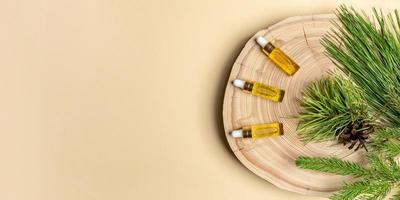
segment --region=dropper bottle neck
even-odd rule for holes
[[[275,49],[275,46],[264,37],[262,36],[260,36],[256,38],[256,41],[257,43],[265,53],[269,54],[270,53]]]

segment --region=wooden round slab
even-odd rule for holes
[[[316,15],[312,16],[291,17],[256,33],[247,43],[233,65],[225,95],[223,109],[224,126],[227,139],[232,150],[239,160],[250,170],[262,178],[283,189],[303,194],[318,196],[327,196],[340,189],[344,181],[348,180],[352,177],[346,177],[299,169],[295,165],[295,160],[300,156],[334,156],[348,160],[360,162],[364,154],[363,149],[355,152],[333,142],[303,144],[300,140],[296,130],[298,121],[294,117],[299,113],[299,104],[297,100],[302,98],[302,91],[307,84],[324,76],[329,71],[335,68],[334,64],[323,54],[324,49],[320,42],[321,37],[332,27],[331,21],[336,19],[333,15]],[[265,36],[275,41],[276,45],[289,55],[300,67],[299,71],[293,76],[288,76],[271,62],[262,52],[254,40],[258,36]],[[286,91],[284,99],[281,103],[277,103],[253,96],[240,90],[232,85],[231,80],[238,79],[255,81],[278,87]],[[266,123],[281,122],[284,128],[284,135],[280,137],[268,138],[256,140],[250,139],[235,139],[230,136],[229,132],[247,125]]]

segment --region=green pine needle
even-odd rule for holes
[[[336,23],[335,28],[337,29],[332,31],[322,39],[322,44],[326,49],[326,53],[343,72],[352,78],[357,85],[365,91],[365,99],[372,108],[381,114],[382,120],[393,126],[400,126],[400,66],[400,17],[397,11],[390,15],[386,16],[374,9],[374,16],[371,20],[365,13],[360,13],[353,9],[342,5],[338,9],[336,13],[340,23]]]
[[[296,165],[301,168],[331,173],[339,175],[350,175],[361,178],[359,181],[349,184],[345,184],[342,189],[342,190],[330,197],[330,199],[337,200],[368,199],[372,199],[376,200],[385,198],[392,189],[397,187],[400,183],[400,166],[391,158],[385,157],[381,157],[373,153],[372,155],[368,156],[369,164],[368,166],[363,166],[359,164],[352,162],[341,160],[337,158],[331,157],[324,158],[300,157],[296,160]]]
[[[387,183],[370,183],[366,181],[361,181],[350,184],[347,184],[343,187],[341,191],[337,193],[330,197],[330,199],[335,200],[353,200],[357,198],[358,199],[383,199],[389,193],[391,189],[391,185]]]
[[[359,165],[358,164],[347,161],[341,160],[335,157],[321,158],[315,157],[317,158],[307,157],[299,157],[296,161],[296,165],[301,168],[305,169],[309,169],[323,172],[332,173],[340,175],[351,175],[357,177],[365,177],[370,175],[371,173],[372,172]]]
[[[336,200],[365,199],[377,200],[385,198],[391,190],[399,191],[390,199],[400,200],[400,167],[393,157],[400,155],[400,16],[397,10],[393,13],[386,16],[374,9],[372,18],[363,12],[359,12],[343,5],[337,9],[336,14],[338,21],[333,29],[321,41],[327,54],[338,68],[345,74],[346,78],[335,76],[313,83],[306,89],[301,105],[302,109],[299,118],[299,131],[304,141],[320,141],[337,138],[342,132],[346,126],[357,121],[366,122],[374,125],[374,133],[370,144],[373,148],[373,152],[367,156],[368,162],[366,166],[332,157],[319,158],[305,157],[300,157],[296,160],[296,164],[299,168],[341,175],[348,175],[356,177],[356,182],[345,184],[341,190],[329,198]]]
[[[392,157],[398,156],[400,153],[400,128],[386,128],[375,132],[371,145],[372,146],[374,151],[383,153],[387,156]]]
[[[354,85],[351,81],[339,76],[332,76],[312,83],[305,89],[303,98],[300,105],[301,109],[299,116],[299,121],[298,130],[303,141],[308,142],[312,141],[317,142],[336,139],[347,126],[357,121],[360,122],[370,120],[368,119],[367,107],[363,101],[362,91]]]

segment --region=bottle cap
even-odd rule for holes
[[[265,37],[261,36],[257,37],[256,40],[257,44],[261,46],[263,48],[267,45],[268,41]]]
[[[245,81],[239,79],[235,79],[233,82],[233,85],[239,88],[244,89],[245,83]]]
[[[230,133],[231,136],[235,138],[242,138],[243,136],[243,130],[241,129],[237,130],[234,130],[231,132]]]

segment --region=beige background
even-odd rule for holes
[[[231,66],[247,39],[258,30],[289,16],[328,13],[338,5],[340,1],[284,0],[231,1],[201,0],[195,1],[103,0],[0,0],[0,135],[0,200],[90,200],[167,199],[250,199],[288,200],[319,199],[300,195],[279,189],[253,174],[240,164],[227,147],[223,134],[221,112],[224,89]],[[400,7],[396,1],[360,1],[349,2],[359,7],[368,8],[373,5],[387,9]]]

